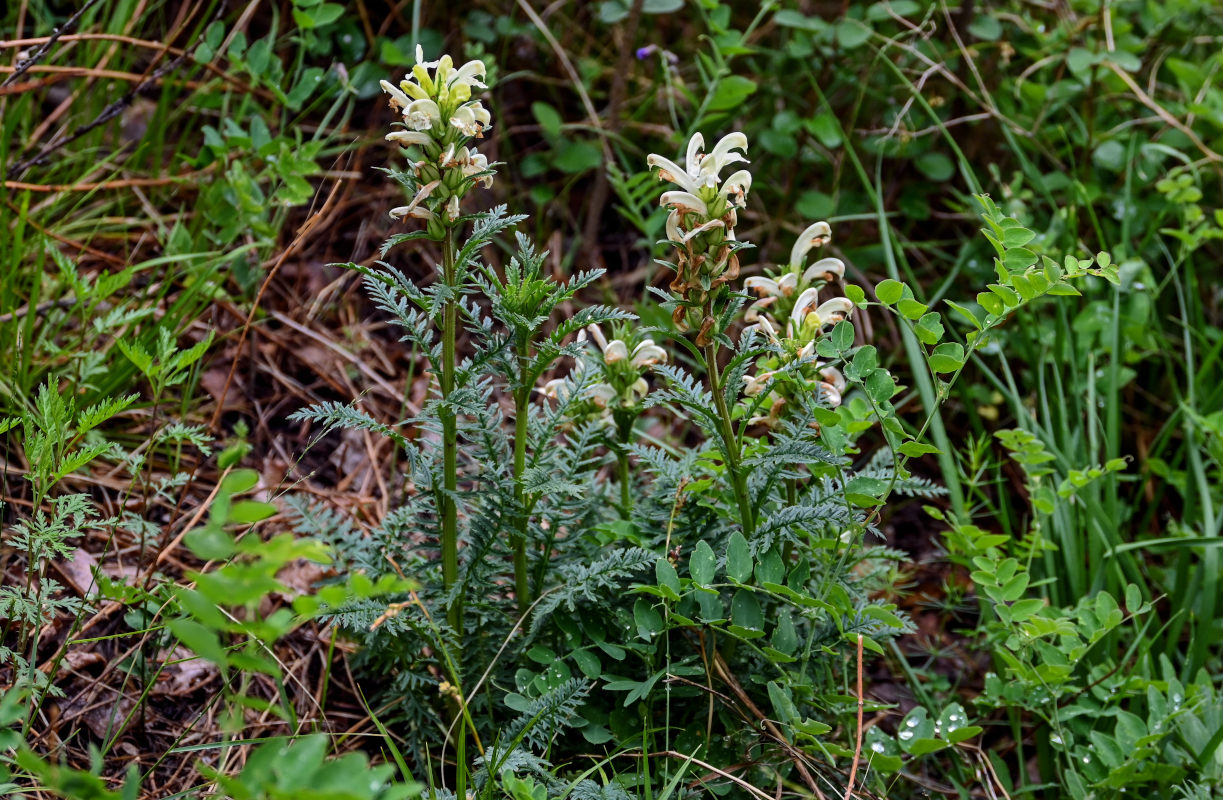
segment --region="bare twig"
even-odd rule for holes
[[[55,30],[50,37],[27,58],[18,64],[14,70],[4,82],[0,84],[0,89],[13,83],[22,75],[37,63],[46,54],[59,38],[73,29],[80,19],[99,0],[87,0],[65,23],[62,27]]]
[[[863,635],[857,634],[857,668],[856,672],[857,684],[857,729],[855,750],[848,783],[843,800],[850,800],[853,794],[854,786],[862,752],[863,738],[863,715],[864,709],[863,686]]]

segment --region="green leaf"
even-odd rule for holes
[[[1010,607],[1009,612],[1012,622],[1019,623],[1029,618],[1038,612],[1044,605],[1044,600],[1040,598],[1031,598],[1023,600],[1017,601]]]
[[[872,345],[864,345],[855,353],[852,363],[855,369],[860,376],[868,375],[876,369],[878,365],[877,349]]]
[[[898,388],[890,373],[883,369],[878,369],[871,372],[863,384],[869,397],[876,403],[882,403],[892,397],[896,392]]]
[[[893,305],[903,297],[904,293],[904,285],[898,281],[891,279],[886,279],[875,286],[875,293],[879,302],[889,306]]]
[[[745,589],[739,589],[733,596],[731,606],[731,619],[735,625],[754,631],[762,631],[764,627],[764,616],[758,599],[752,591]]]
[[[216,633],[203,625],[192,620],[180,618],[168,621],[167,626],[172,634],[187,648],[202,658],[220,666],[225,666],[228,662],[226,650]]]
[[[735,109],[742,105],[748,98],[756,92],[758,85],[754,80],[738,75],[732,74],[722,80],[718,85],[708,107],[712,111],[725,111]]]
[[[857,20],[843,19],[835,25],[835,36],[840,47],[847,50],[857,48],[869,40],[872,33],[871,29]]]
[[[979,331],[983,329],[982,321],[978,317],[972,310],[963,305],[947,299],[946,304],[954,310],[966,321]]]
[[[847,321],[842,321],[835,326],[831,333],[830,339],[835,349],[839,352],[844,352],[853,346],[854,334],[853,324]]]
[[[740,532],[736,531],[730,537],[727,548],[726,573],[731,579],[740,583],[746,583],[751,577],[754,565],[749,546],[746,539]]]
[[[908,743],[907,751],[915,757],[939,751],[949,746],[947,742],[929,738],[915,739]]]
[[[932,370],[938,373],[951,373],[961,368],[964,363],[965,354],[962,346],[958,343],[950,342],[938,345],[929,356],[929,362]]]
[[[1037,259],[1036,254],[1027,248],[1021,247],[1007,250],[1003,263],[1007,270],[1012,271],[1021,271],[1026,269],[1036,263]]]
[[[941,452],[938,448],[931,445],[914,441],[907,441],[898,448],[899,453],[905,456],[912,457],[918,457],[929,454],[936,454]]]
[[[1015,248],[1022,247],[1030,242],[1035,236],[1034,232],[1024,227],[1021,226],[1017,227],[1009,227],[1004,230],[1002,240],[1005,247],[1010,248]]]
[[[665,558],[660,557],[655,564],[656,580],[660,587],[664,587],[669,590],[674,597],[673,599],[677,599],[681,591],[680,581],[675,567]]]
[[[968,32],[977,39],[985,41],[995,41],[999,39],[1003,32],[1002,24],[996,17],[983,13],[974,15],[972,21],[967,27]]]
[[[221,491],[230,494],[238,494],[247,491],[256,486],[259,480],[259,473],[252,469],[239,469],[232,472],[222,481]]]
[[[892,628],[900,629],[904,629],[904,622],[891,610],[882,606],[872,605],[864,607],[863,611],[865,616],[876,620]]]
[[[716,574],[716,556],[708,543],[702,540],[697,543],[690,558],[689,567],[691,577],[698,585],[707,586],[713,582]]]
[[[554,138],[560,135],[563,123],[560,113],[552,106],[546,103],[537,101],[531,104],[531,111],[538,123],[545,138]]]
[[[787,655],[792,654],[800,644],[796,629],[789,611],[780,611],[778,615],[777,623],[770,641],[773,648]]]
[[[274,516],[279,511],[274,505],[264,502],[249,500],[237,501],[230,507],[228,517],[229,522],[241,524],[252,524]]]
[[[836,209],[836,202],[832,196],[817,190],[812,189],[803,191],[800,195],[795,205],[795,209],[802,219],[823,219],[833,215]],[[787,136],[785,141],[794,142],[793,136]]]
[[[206,561],[226,559],[235,553],[236,549],[233,536],[216,525],[209,525],[204,527],[192,530],[185,535],[183,541],[196,556]]]
[[[928,310],[928,306],[911,298],[901,298],[896,304],[899,312],[905,317],[911,320],[917,320],[925,315]]]
[[[634,606],[633,612],[638,634],[645,641],[651,641],[652,637],[663,631],[664,623],[662,616],[645,598],[638,598]]]
[[[918,156],[915,162],[917,167],[925,177],[934,182],[945,182],[953,176],[955,171],[954,162],[945,154],[938,152],[930,152]]]
[[[578,174],[598,167],[602,164],[603,156],[602,151],[595,145],[586,141],[563,141],[556,144],[553,163],[560,170],[568,174]]]

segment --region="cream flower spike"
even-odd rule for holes
[[[700,153],[704,143],[702,134],[698,132],[693,135],[688,143],[684,169],[668,158],[657,154],[650,154],[647,159],[648,166],[658,168],[660,178],[676,184],[686,192],[695,195],[705,186],[717,186],[721,181],[719,175],[722,169],[729,164],[748,161],[744,156],[733,151],[737,149],[746,151],[748,144],[746,136],[740,132],[731,133],[721,139],[709,154]],[[739,179],[735,185],[741,187],[744,194],[750,183],[750,175],[744,180],[739,172],[731,179]]]
[[[753,327],[767,337],[769,341],[775,344],[779,343],[777,333],[772,324],[766,316],[757,316]]]
[[[701,186],[696,180],[696,176],[690,173],[666,157],[656,154],[650,154],[647,159],[647,165],[652,168],[657,167],[659,171],[659,178],[678,185],[686,192],[695,195]]]
[[[542,388],[535,389],[546,397],[562,400],[567,400],[570,391],[568,378],[558,378],[546,382]]]
[[[396,207],[389,212],[393,218],[399,218],[409,216],[428,219],[434,216],[425,209],[417,207],[427,199],[440,184],[441,180],[434,180],[422,186],[408,206]],[[421,211],[426,214],[416,213]]]
[[[827,300],[817,308],[815,312],[821,327],[834,322],[839,322],[847,319],[854,307],[852,302],[843,297],[838,297]]]
[[[821,220],[811,225],[799,235],[792,249],[789,264],[794,267],[801,266],[805,261],[806,254],[813,248],[823,246],[831,240],[831,229],[827,222]]]
[[[428,69],[436,68],[441,64],[441,60],[428,62],[424,60],[423,46],[418,43],[415,48],[415,55],[416,65]]]
[[[704,140],[703,136],[700,132],[696,132],[690,139],[687,148],[685,162],[688,174],[692,176],[696,176],[700,174],[700,166],[704,144]]]
[[[837,388],[826,382],[820,382],[818,386],[819,397],[831,408],[836,408],[840,406],[842,402],[842,393]]]
[[[741,379],[745,382],[744,393],[746,396],[753,397],[759,395],[767,384],[772,380],[777,371],[770,371],[761,373],[755,376],[746,375]]]
[[[608,345],[608,343],[600,327],[596,324],[591,324],[578,332],[577,341],[582,342],[586,340],[588,336],[595,341],[601,351],[605,351]]]
[[[677,241],[681,243],[686,243],[701,234],[714,228],[726,227],[721,219],[712,219],[703,223],[692,230],[682,234],[679,239],[672,239],[672,241]],[[731,238],[728,234],[728,238]]]
[[[610,403],[616,399],[616,391],[610,384],[604,383],[596,383],[586,388],[585,395],[590,398],[595,405],[600,408],[606,408]]]
[[[829,366],[821,369],[820,374],[824,381],[835,388],[838,392],[843,394],[847,387],[847,382],[840,370],[834,367]]]
[[[450,124],[467,136],[480,137],[490,121],[490,115],[477,101],[475,104],[462,106],[458,108],[450,119]]]

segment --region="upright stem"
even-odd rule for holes
[[[514,393],[515,413],[514,463],[515,500],[518,511],[517,532],[512,536],[516,602],[520,617],[528,612],[531,600],[526,546],[529,517],[523,483],[526,464],[526,446],[528,435],[528,419],[529,387],[522,386]],[[519,354],[519,379],[524,379],[528,357],[524,348]]]
[[[745,480],[740,468],[740,452],[729,410],[724,399],[717,359],[717,344],[709,344],[705,349],[710,388],[713,395],[721,426],[721,431],[727,463],[727,467],[738,506],[744,535],[750,537],[754,532],[754,519]]]
[[[631,489],[630,465],[626,442],[622,442],[620,447],[616,448],[616,454],[620,487],[620,496],[621,514],[625,520],[630,519],[633,505]]]
[[[454,389],[456,356],[457,318],[457,302],[449,300],[443,310],[443,334],[440,384],[443,403],[440,412],[443,435],[443,494],[441,498],[442,533],[441,544],[444,589],[448,594],[458,579],[457,508],[455,498],[457,487],[457,421],[448,401]],[[443,271],[445,284],[456,292],[455,237],[453,228],[447,227],[443,244]],[[452,628],[461,633],[463,625],[463,608],[461,599],[456,599],[447,609],[447,616]]]

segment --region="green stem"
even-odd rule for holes
[[[621,515],[626,520],[630,518],[633,504],[631,490],[630,467],[626,441],[622,442],[620,446],[616,448],[616,452],[620,490],[620,497]]]
[[[443,403],[440,412],[443,436],[443,493],[441,499],[442,530],[441,539],[443,577],[443,588],[448,594],[458,579],[457,508],[455,498],[457,487],[457,420],[448,402],[454,389],[456,356],[457,318],[458,306],[453,299],[446,303],[443,312],[443,334],[440,385]],[[456,253],[454,229],[447,227],[443,245],[443,278],[447,286],[456,291]],[[448,619],[453,629],[462,633],[463,611],[461,599],[456,599],[447,610]]]
[[[527,555],[526,548],[529,517],[523,483],[526,464],[526,447],[528,435],[528,417],[529,387],[521,387],[514,395],[515,409],[514,468],[515,494],[518,517],[516,521],[517,530],[513,537],[513,554],[516,602],[520,616],[525,616],[531,603]],[[528,357],[521,351],[519,355],[520,378],[525,379]]]
[[[717,344],[706,345],[705,352],[710,388],[713,395],[721,426],[721,431],[727,463],[727,467],[738,506],[744,535],[750,537],[755,530],[754,518],[745,479],[740,468],[740,455],[738,439],[735,435],[730,413],[725,400],[717,360]]]

